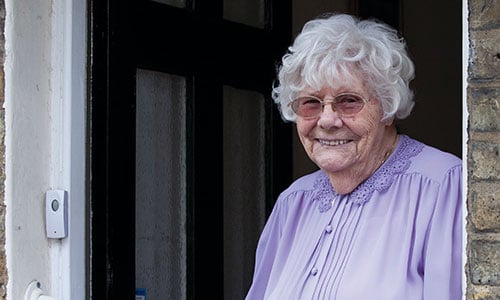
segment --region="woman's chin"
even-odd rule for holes
[[[326,159],[323,159],[319,158],[315,160],[316,164],[324,171],[329,174],[344,171],[348,168],[350,164],[345,160],[345,157],[336,159],[335,157],[330,157]]]

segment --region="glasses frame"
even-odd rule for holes
[[[322,99],[316,96],[310,95],[302,96],[291,101],[288,105],[296,115],[302,118],[307,119],[313,119],[319,117],[324,110],[324,107],[330,104],[333,111],[337,113],[341,117],[351,117],[359,113],[363,109],[365,105],[369,100],[366,100],[366,98],[356,93],[350,92],[343,92],[345,93],[340,93],[332,97],[325,97]],[[321,110],[316,115],[312,116],[304,116],[298,113],[298,110],[294,109],[294,104],[303,99],[311,99],[318,100],[321,104]],[[362,100],[362,103],[359,109],[354,113],[347,114],[338,109],[336,99],[346,96],[353,96]]]

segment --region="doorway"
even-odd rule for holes
[[[91,297],[105,295],[105,299],[133,299],[135,293],[151,299],[199,299],[208,296],[218,299],[236,299],[244,297],[251,281],[255,248],[259,234],[279,192],[291,181],[291,125],[283,123],[270,95],[276,62],[289,44],[291,5],[285,1],[240,1],[239,5],[226,4],[221,1],[142,1],[128,2],[109,0],[91,1],[90,86],[90,193],[89,289]]]
[[[112,299],[133,299],[135,293],[145,293],[150,300],[166,294],[172,299],[196,299],[208,296],[218,299],[242,299],[250,283],[253,267],[253,257],[258,236],[278,194],[297,177],[314,169],[293,136],[293,126],[283,122],[269,95],[277,64],[303,21],[325,11],[366,12],[366,17],[378,10],[370,7],[383,3],[388,9],[383,9],[374,16],[400,27],[405,35],[417,64],[416,90],[419,108],[402,129],[422,141],[460,155],[461,144],[461,57],[460,8],[446,1],[438,4],[427,1],[317,1],[314,6],[310,1],[244,1],[145,0],[129,1],[110,0],[102,1],[90,0],[89,125],[89,297]],[[446,9],[453,10],[430,41],[429,28],[419,31],[419,16],[425,15],[434,20],[445,15]],[[458,21],[457,33],[441,39]],[[430,111],[425,124],[420,120]],[[443,81],[423,74],[433,74]],[[440,61],[439,73],[434,67]]]

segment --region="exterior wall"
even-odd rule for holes
[[[500,299],[500,1],[469,0],[469,44],[470,42],[468,72],[467,103],[469,114],[469,134],[467,163],[468,169],[468,220],[467,228],[468,236],[467,255],[469,259],[466,269],[467,275],[467,299],[481,300]]]
[[[3,34],[4,30],[5,10],[5,4],[3,0],[0,0],[0,75],[0,299],[5,299],[6,295],[6,289],[8,278],[6,265],[5,244],[5,196],[4,192],[5,172],[5,149],[4,145],[5,129],[5,115],[3,107],[4,101],[4,74],[3,69],[5,53],[5,39]]]
[[[29,283],[37,281],[43,294],[59,299],[85,299],[85,191],[86,43],[86,0],[60,0],[42,1],[20,0],[0,0],[0,13],[5,11],[5,23],[0,22],[0,30],[6,37],[0,36],[0,50],[5,49],[0,57],[5,83],[0,91],[0,101],[4,110],[0,112],[0,138],[4,137],[0,146],[0,237],[0,242],[5,241],[0,250],[0,299],[15,300],[22,299]],[[60,189],[68,191],[68,236],[63,239],[47,239],[45,228],[45,192],[51,189]]]
[[[4,223],[6,263],[8,278],[5,299],[14,300],[22,299],[26,288],[32,280],[38,280],[44,290],[51,294],[52,258],[56,258],[57,242],[48,241],[45,231],[45,193],[51,186],[51,180],[54,172],[52,159],[60,159],[52,147],[52,121],[58,117],[52,113],[52,98],[54,94],[54,69],[52,63],[52,45],[53,39],[51,30],[53,7],[51,1],[36,2],[21,0],[4,0],[6,15],[3,33],[5,34],[3,71],[5,76],[4,97],[5,150],[4,155],[5,171],[4,192],[5,215]]]

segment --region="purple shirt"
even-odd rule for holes
[[[334,191],[325,173],[318,171],[298,179],[280,195],[260,237],[257,249],[253,282],[247,295],[246,300],[282,299],[395,300],[460,300],[462,292],[462,161],[457,157],[423,144],[402,134],[395,151],[377,171],[350,194],[340,195]]]

